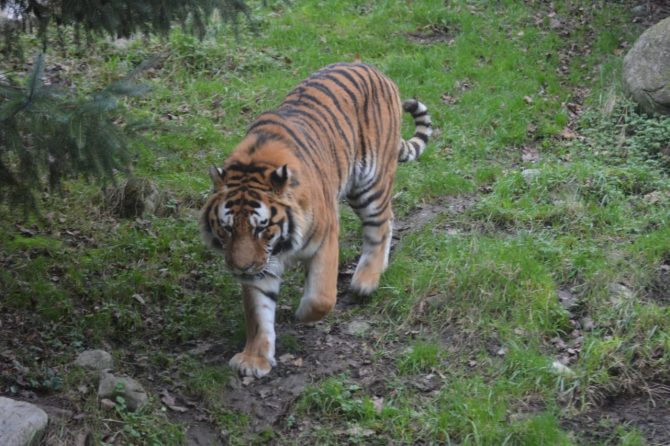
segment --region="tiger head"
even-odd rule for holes
[[[213,191],[202,210],[200,220],[201,232],[206,245],[223,254],[227,268],[240,279],[253,279],[269,272],[273,257],[293,247],[295,224],[293,213],[288,203],[290,201],[289,184],[295,182],[287,165],[283,165],[279,167],[254,163],[246,164],[235,162],[223,168],[211,167],[209,173],[214,185]]]

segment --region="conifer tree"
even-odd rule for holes
[[[44,47],[48,46],[46,29],[50,26],[60,27],[73,26],[77,35],[80,30],[94,34],[105,34],[115,37],[129,37],[132,33],[141,32],[148,34],[166,34],[174,23],[189,24],[191,30],[200,37],[204,35],[206,26],[216,10],[223,19],[235,23],[240,13],[250,19],[249,10],[243,0],[66,0],[0,0],[0,8],[9,12],[17,21],[21,21],[25,24],[33,19]],[[7,39],[16,39],[18,33],[5,33],[6,45],[10,44]]]
[[[128,122],[122,125],[116,124],[113,120],[124,112],[118,101],[120,97],[141,95],[146,91],[146,87],[133,83],[130,77],[114,83],[106,88],[87,97],[80,97],[43,83],[44,60],[41,54],[36,60],[32,71],[22,86],[0,81],[0,201],[15,206],[22,206],[26,212],[36,210],[35,192],[47,188],[56,189],[62,177],[80,175],[102,179],[112,179],[116,170],[126,170],[129,162],[128,142],[145,124],[138,122]]]
[[[44,58],[40,54],[23,85],[18,85],[0,76],[0,202],[22,207],[27,211],[36,211],[35,192],[47,187],[56,187],[63,176],[76,175],[105,179],[113,178],[114,171],[126,169],[129,165],[128,144],[141,126],[130,122],[119,102],[120,97],[142,94],[146,89],[126,79],[111,85],[101,91],[86,97],[43,84]],[[48,29],[72,26],[76,37],[82,31],[90,35],[108,35],[114,37],[127,37],[134,33],[166,34],[176,22],[200,37],[204,36],[206,26],[216,10],[224,20],[235,22],[240,12],[249,19],[249,12],[244,0],[0,0],[0,9],[8,13],[13,23],[22,26],[3,30],[5,49],[15,45],[19,33],[35,31],[42,40],[43,51],[48,48]],[[126,122],[122,126],[114,122]]]

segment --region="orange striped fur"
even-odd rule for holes
[[[202,235],[207,245],[222,253],[228,268],[242,284],[247,332],[246,348],[230,360],[230,365],[244,375],[264,376],[274,364],[274,314],[282,274],[285,268],[298,260],[306,265],[307,275],[304,291],[296,316],[300,321],[316,321],[328,313],[336,303],[338,266],[338,200],[345,198],[363,222],[363,244],[362,253],[350,286],[355,293],[367,296],[377,288],[381,274],[387,267],[392,231],[393,215],[391,207],[392,188],[397,163],[416,159],[424,149],[431,132],[431,122],[425,106],[416,100],[405,101],[404,110],[412,114],[416,125],[414,136],[407,141],[402,140],[400,132],[403,108],[396,85],[373,67],[361,63],[329,65],[313,74],[291,91],[278,108],[261,114],[251,125],[247,134],[221,168],[210,169],[214,190],[202,210],[200,222]]]

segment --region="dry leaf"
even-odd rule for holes
[[[573,131],[566,127],[561,133],[560,135],[563,139],[570,140],[575,139],[577,136]]]
[[[279,358],[279,362],[283,364],[291,362],[295,360],[295,356],[294,355],[290,353],[288,353],[281,355]]]
[[[161,401],[170,409],[176,412],[184,413],[188,410],[187,408],[177,405],[174,397],[166,389],[161,392]]]
[[[382,412],[384,405],[384,398],[382,397],[373,396],[372,400],[373,406],[375,410],[378,414]]]

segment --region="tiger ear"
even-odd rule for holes
[[[214,190],[218,190],[224,187],[225,172],[222,168],[218,168],[215,166],[211,166],[209,169],[209,174],[214,186]]]
[[[286,164],[271,172],[270,178],[271,182],[276,192],[280,193],[284,191],[288,183],[291,176],[291,172]]]

